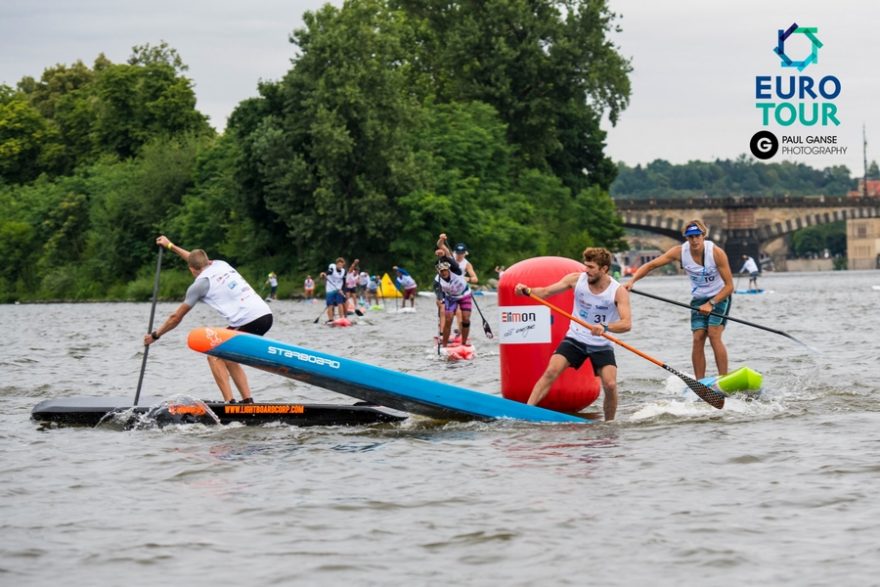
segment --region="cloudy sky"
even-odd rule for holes
[[[747,152],[751,136],[763,127],[754,94],[755,75],[797,75],[796,70],[782,69],[772,49],[776,44],[776,30],[793,24],[816,27],[822,44],[817,62],[800,74],[818,79],[831,74],[840,79],[841,93],[834,101],[841,126],[815,127],[766,127],[778,135],[834,135],[847,152],[844,156],[775,156],[819,167],[846,164],[855,175],[862,172],[862,125],[867,126],[868,159],[880,161],[880,73],[876,70],[880,49],[880,3],[866,0],[739,0],[722,2],[702,0],[609,0],[612,10],[619,14],[622,31],[612,36],[623,54],[632,60],[633,97],[616,128],[607,123],[609,156],[632,165],[660,158],[676,163],[734,157]],[[114,62],[125,62],[134,45],[164,41],[176,48],[190,68],[187,74],[194,80],[199,107],[219,130],[237,103],[256,94],[259,79],[279,79],[290,67],[295,48],[288,42],[289,33],[302,25],[301,14],[325,4],[322,0],[74,0],[0,0],[0,83],[13,85],[24,75],[39,77],[45,67],[81,60],[90,65],[101,51]],[[805,36],[797,35],[790,42],[793,52],[807,54],[811,49]]]

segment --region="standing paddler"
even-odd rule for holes
[[[691,284],[691,297],[692,362],[696,380],[706,376],[705,344],[707,337],[712,347],[719,375],[725,375],[728,371],[728,356],[722,337],[731,303],[731,295],[734,289],[733,278],[726,253],[711,240],[706,240],[707,228],[702,221],[696,219],[687,223],[683,232],[686,242],[673,247],[657,258],[639,267],[625,287],[631,291],[636,282],[655,269],[670,263],[678,262],[688,276]]]
[[[197,302],[203,301],[218,312],[227,322],[228,328],[261,336],[270,329],[273,323],[272,311],[265,301],[231,265],[221,260],[210,260],[204,250],[198,249],[189,251],[172,243],[165,235],[156,238],[157,244],[174,252],[186,261],[194,280],[187,290],[185,300],[166,320],[159,328],[144,336],[144,345],[154,344],[162,336],[177,326]],[[241,365],[212,356],[208,356],[209,365],[213,376],[226,402],[235,403],[230,383],[230,377],[241,394],[242,403],[253,403],[247,377]]]

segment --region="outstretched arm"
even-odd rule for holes
[[[165,235],[160,235],[156,240],[156,244],[160,246],[164,247],[179,255],[183,260],[188,261],[190,252],[183,248],[173,244]]]
[[[452,257],[452,253],[448,246],[447,237],[446,233],[441,233],[436,244],[438,250],[442,251],[442,254],[448,257]]]
[[[144,338],[144,345],[149,345],[157,341],[161,336],[175,328],[182,320],[192,307],[183,302],[166,320],[163,324],[152,332],[145,335]]]
[[[677,261],[681,259],[681,245],[673,247],[663,254],[656,258],[640,266],[629,281],[624,286],[627,290],[631,290],[634,284],[639,280],[655,269],[667,264]]]
[[[555,295],[575,286],[582,272],[575,272],[565,276],[556,283],[543,287],[535,287],[531,288],[524,284],[520,283],[516,284],[515,289],[515,293],[521,295],[534,295],[542,299]]]

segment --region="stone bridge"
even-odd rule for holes
[[[845,220],[880,217],[880,199],[820,195],[799,197],[715,197],[668,199],[614,199],[624,227],[644,230],[682,241],[681,232],[685,223],[694,218],[703,219],[709,230],[708,238],[720,244],[727,252],[733,266],[743,253],[758,259],[762,251],[766,252],[771,242],[803,228]]]

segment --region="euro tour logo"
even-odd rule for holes
[[[796,70],[798,74],[772,75],[756,75],[754,87],[756,106],[762,127],[774,125],[789,129],[797,126],[806,127],[815,132],[805,135],[783,135],[780,141],[775,134],[766,128],[755,133],[750,142],[750,151],[757,159],[770,159],[779,151],[787,155],[824,155],[845,154],[847,148],[837,145],[837,135],[822,133],[820,129],[832,129],[840,125],[836,101],[842,90],[841,82],[836,76],[828,74],[818,78],[802,73],[819,62],[819,52],[824,46],[818,35],[818,27],[803,27],[794,22],[787,29],[777,29],[777,45],[772,48],[784,72]]]

